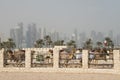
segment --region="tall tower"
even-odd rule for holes
[[[12,38],[16,45],[16,48],[22,48],[23,46],[22,47],[23,41],[23,23],[18,23],[17,26],[11,29],[10,30],[10,37]]]
[[[15,34],[14,30],[16,29],[13,28],[11,29],[10,30],[10,38],[12,38],[15,42]]]
[[[37,40],[40,39],[42,39],[42,31],[40,27],[37,32]]]
[[[22,23],[18,23],[19,31],[19,38],[20,40],[19,41],[20,45],[19,45],[21,49],[23,46],[24,34],[23,27],[23,23],[21,22]]]
[[[108,38],[109,36],[113,41],[113,31],[111,29],[108,34]]]
[[[74,41],[76,42],[76,46],[80,46],[78,44],[78,33],[76,28],[74,31]]]
[[[46,28],[44,26],[43,33],[43,38],[47,35],[46,32]]]
[[[97,40],[96,35],[96,31],[92,30],[90,36],[91,39],[93,43],[93,48],[96,44],[97,41],[96,38]]]
[[[21,48],[21,37],[18,37],[22,35],[20,33],[20,29],[17,25],[15,28],[11,29],[10,34],[11,39],[12,38],[16,45],[16,48]]]
[[[27,47],[33,47],[35,42],[37,39],[37,33],[36,24],[33,23],[28,25],[28,29],[26,33],[26,39]]]
[[[82,48],[83,47],[86,40],[87,39],[86,34],[85,32],[79,34],[80,47]]]
[[[104,40],[104,36],[102,32],[98,32],[97,35],[97,41],[103,41]]]
[[[59,40],[59,32],[58,32],[55,30],[54,30],[48,34],[50,35],[50,36],[53,41],[55,41]]]

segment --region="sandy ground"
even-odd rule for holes
[[[34,73],[28,73],[14,72],[1,72],[0,75],[0,80],[120,80],[120,75],[110,74],[82,74],[68,73],[36,73],[38,72]]]

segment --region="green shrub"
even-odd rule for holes
[[[44,56],[42,55],[37,55],[36,57],[36,61],[44,61]]]

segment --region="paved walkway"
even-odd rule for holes
[[[67,73],[36,73],[38,72],[34,73],[23,73],[19,72],[21,73],[15,72],[1,72],[0,75],[0,80],[120,80],[120,75],[110,74],[81,74]]]

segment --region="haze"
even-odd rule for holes
[[[24,27],[27,27],[28,24],[33,22],[37,24],[37,27],[45,27],[49,29],[47,30],[51,30],[53,29],[63,33],[71,34],[75,28],[79,31],[77,32],[88,32],[92,30],[95,30],[101,32],[107,32],[112,29],[115,34],[119,34],[120,24],[120,0],[0,0],[0,32],[3,33],[8,36],[10,28],[11,28],[15,27],[17,23],[22,22],[24,23]]]

